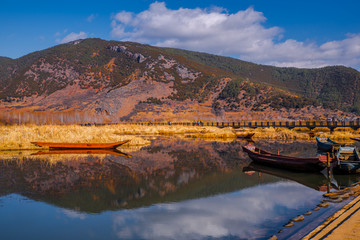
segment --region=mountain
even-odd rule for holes
[[[360,73],[354,69],[341,66],[335,66],[313,69],[286,68],[282,68],[251,63],[232,58],[213,55],[204,53],[200,53],[176,49],[168,49],[168,51],[184,56],[192,60],[214,67],[224,70],[258,83],[266,84],[287,90],[301,96],[315,100],[325,107],[338,108],[347,111],[360,112],[360,97],[357,93],[360,89],[359,83],[360,79]]]
[[[85,39],[63,44],[44,50],[32,53],[17,59],[0,57],[0,108],[2,113],[0,117],[9,119],[22,117],[23,121],[37,121],[41,119],[51,119],[64,122],[105,121],[189,120],[237,121],[244,119],[297,119],[324,118],[338,115],[351,117],[360,111],[360,99],[356,93],[360,90],[360,73],[354,69],[338,66],[315,69],[280,68],[251,63],[232,58],[176,49],[162,48],[130,42],[108,41],[97,39]]]

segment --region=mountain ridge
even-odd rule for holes
[[[86,114],[89,121],[102,119],[98,121],[142,121],[146,120],[201,119],[208,120],[221,119],[227,121],[246,119],[271,119],[324,118],[334,115],[353,116],[360,111],[360,100],[356,93],[360,87],[360,73],[354,69],[338,66],[313,69],[281,68],[256,64],[232,58],[178,49],[156,47],[132,42],[108,41],[100,39],[85,39],[62,44],[40,51],[28,54],[18,59],[0,58],[0,82],[3,87],[0,91],[0,108],[4,113],[19,112],[35,113],[44,112],[62,113],[79,112]]]

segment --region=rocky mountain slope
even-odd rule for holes
[[[352,116],[360,110],[360,100],[358,95],[360,78],[360,73],[353,69],[342,67],[330,67],[318,69],[279,68],[254,64],[236,59],[176,49],[161,48],[129,42],[107,41],[99,39],[85,39],[60,45],[41,51],[35,52],[15,60],[8,58],[0,57],[0,117],[9,119],[22,117],[24,121],[35,121],[41,118],[64,122],[73,121],[77,122],[108,121],[117,122],[121,121],[192,120],[234,121],[246,119],[275,119],[324,118],[335,115]]]

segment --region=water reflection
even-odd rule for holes
[[[77,211],[91,212],[148,206],[155,203],[178,201],[194,198],[210,196],[216,194],[232,191],[257,184],[256,180],[239,181],[235,179],[241,179],[243,174],[240,167],[247,163],[242,156],[238,142],[227,143],[197,142],[195,145],[193,141],[162,141],[158,140],[150,147],[146,147],[133,153],[131,158],[126,154],[119,152],[115,155],[105,155],[100,157],[91,152],[94,155],[77,156],[75,151],[60,151],[61,155],[52,155],[55,151],[38,152],[29,157],[13,160],[4,160],[0,161],[1,174],[0,179],[0,194],[20,193],[25,196]],[[274,181],[270,176],[266,181]]]
[[[115,155],[125,157],[131,157],[131,155],[120,151],[116,149],[85,149],[87,150],[81,149],[77,149],[57,150],[53,150],[49,149],[51,150],[39,151],[30,155],[60,155],[67,154],[84,155],[95,155],[99,154],[104,155],[102,154],[109,155]]]
[[[124,239],[192,239],[215,238],[227,237],[231,236],[242,239],[252,239],[263,238],[268,235],[273,231],[274,226],[281,224],[289,219],[289,213],[305,211],[305,209],[313,206],[313,202],[319,199],[322,194],[314,194],[313,190],[294,182],[281,181],[279,182],[256,186],[231,193],[222,195],[170,204],[160,204],[147,208],[142,208],[131,211],[123,211],[116,213],[114,218],[115,230],[119,238]]]
[[[254,173],[252,172],[264,173],[279,177],[283,179],[286,179],[294,181],[318,191],[327,192],[334,188],[339,188],[336,184],[331,182],[329,178],[325,175],[321,173],[309,173],[293,172],[285,170],[258,164],[252,162],[251,164],[243,168],[244,173]],[[261,177],[261,175],[258,176]]]
[[[322,188],[330,185],[324,175],[292,173],[256,166],[240,148],[247,143],[238,139],[232,142],[216,142],[172,139],[155,139],[151,145],[131,152],[131,158],[125,149],[117,153],[81,152],[38,152],[32,155],[23,155],[17,158],[3,157],[0,162],[0,209],[20,218],[36,206],[38,210],[47,209],[48,214],[37,218],[41,221],[55,223],[67,228],[47,230],[38,226],[33,227],[32,232],[51,231],[52,235],[56,235],[57,231],[66,231],[71,237],[76,233],[86,239],[92,238],[88,234],[80,235],[96,225],[96,236],[106,236],[106,239],[192,239],[232,237],[237,238],[265,238],[275,233],[289,219],[310,209],[319,202],[322,196]],[[257,146],[272,151],[277,150],[288,155],[308,156],[316,152],[316,144],[308,142],[289,143],[276,141],[272,142],[258,141]],[[348,185],[358,180],[356,176],[336,177],[337,184],[330,184],[333,188]],[[13,227],[4,214],[0,216],[0,223],[7,229]],[[12,196],[23,196],[31,202],[27,205],[15,199],[22,198]],[[26,215],[27,219],[34,220],[31,215]],[[66,226],[70,218],[72,227]]]

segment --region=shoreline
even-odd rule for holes
[[[331,216],[324,222],[304,237],[301,239],[306,240],[310,240],[310,239],[314,240],[326,238],[327,239],[339,239],[343,238],[350,239],[354,239],[354,240],[359,238],[360,230],[360,196],[358,196],[352,200]]]
[[[269,238],[273,240],[278,239],[297,239],[308,240],[331,239],[347,239],[354,240],[359,238],[360,234],[360,181],[344,189],[331,192],[323,195],[323,199],[316,210],[314,209],[308,212],[315,211],[314,214],[304,214],[301,220],[298,222],[293,219],[289,221],[293,224],[290,226],[284,226],[278,233]],[[339,202],[333,202],[335,196],[338,199],[343,199]]]
[[[145,137],[156,136],[177,136],[183,138],[195,138],[207,140],[230,140],[237,139],[238,130],[231,127],[220,128],[215,126],[194,126],[162,125],[150,126],[131,124],[118,124],[114,125],[91,126],[71,125],[16,125],[0,126],[0,150],[22,150],[45,149],[36,147],[29,142],[35,141],[58,142],[71,142],[76,143],[83,142],[87,143],[96,142],[101,143],[122,141],[126,139],[132,140],[127,145],[133,146],[136,145],[147,145],[151,142]],[[305,128],[288,129],[284,128],[264,127],[260,127],[255,129],[244,128],[241,133],[254,133],[253,140],[315,140],[315,137],[329,137],[334,140],[341,141],[348,141],[355,142],[349,138],[360,137],[360,130],[356,130],[340,128],[332,132],[322,128],[315,129],[311,131]]]

